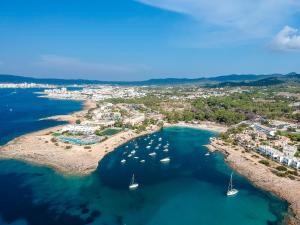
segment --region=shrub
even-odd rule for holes
[[[278,166],[275,168],[279,171],[287,171],[287,168],[284,166]]]
[[[258,162],[267,166],[271,165],[269,164],[271,163],[267,160],[263,160],[265,159],[261,160]]]

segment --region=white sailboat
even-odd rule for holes
[[[156,152],[151,152],[153,153],[149,153],[149,156],[154,157],[156,156]]]
[[[162,151],[167,152],[170,150],[167,148]]]
[[[145,160],[140,160],[140,163],[145,163]]]
[[[130,152],[133,156],[136,152],[136,150],[133,150]]]
[[[209,156],[210,154],[208,151],[205,155],[205,156]]]
[[[129,190],[136,190],[139,186],[139,184],[135,181],[135,177],[133,173],[132,178],[129,186]]]
[[[166,164],[170,162],[170,158],[168,157],[164,158],[159,161],[164,164]]]
[[[122,163],[120,164],[125,164],[126,162],[125,158],[124,160],[123,158],[120,162]]]
[[[238,192],[238,190],[234,188],[233,187],[232,179],[233,175],[233,173],[231,173],[230,180],[227,192],[227,196],[232,196],[237,194]]]

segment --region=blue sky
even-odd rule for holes
[[[300,18],[300,2],[291,0],[135,0],[22,0],[0,0],[0,74],[13,74],[39,77],[80,78],[106,80],[142,80],[152,78],[177,77],[198,77],[237,73],[242,74],[256,73],[260,74],[285,73],[293,71],[300,72]]]

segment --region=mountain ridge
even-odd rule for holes
[[[22,83],[26,82],[28,83],[55,84],[60,85],[83,84],[101,84],[124,85],[169,85],[192,84],[209,84],[213,85],[216,84],[220,84],[217,86],[234,86],[238,86],[239,82],[247,85],[254,81],[256,81],[271,78],[275,78],[282,81],[292,79],[296,80],[300,79],[300,74],[293,72],[286,74],[272,74],[268,75],[252,74],[235,74],[223,75],[211,77],[187,78],[162,78],[150,79],[142,81],[104,81],[100,80],[78,79],[71,79],[49,78],[37,78],[33,77],[23,76],[4,74],[0,74],[0,83]],[[221,84],[224,83],[224,85]]]

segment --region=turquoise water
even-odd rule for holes
[[[60,139],[60,140],[71,143],[79,145],[88,145],[97,143],[100,141],[84,141],[79,138],[68,137],[62,136],[58,138]]]
[[[84,177],[72,177],[59,174],[49,168],[36,166],[13,160],[0,160],[0,224],[62,225],[62,224],[137,225],[249,225],[280,224],[283,216],[287,210],[287,204],[275,197],[255,187],[244,178],[236,174],[234,176],[234,186],[240,190],[236,197],[226,197],[226,191],[231,170],[224,162],[222,155],[217,153],[205,157],[206,150],[202,145],[208,143],[209,137],[217,134],[207,131],[183,128],[168,128],[150,136],[141,137],[122,146],[104,158],[96,171],[91,175]],[[133,172],[140,185],[139,190],[129,192],[128,187]],[[171,160],[169,164],[161,164],[159,160],[169,156]],[[127,157],[133,149],[137,150],[134,156],[139,158]],[[169,152],[163,152],[163,147],[169,143]],[[157,153],[156,157],[152,157],[147,154],[154,151]],[[153,138],[152,144],[150,149],[145,148]],[[123,159],[127,160],[123,166],[119,161]],[[145,160],[144,164],[140,163],[141,158]],[[57,104],[64,104],[63,100]],[[160,147],[155,149],[160,143]]]

